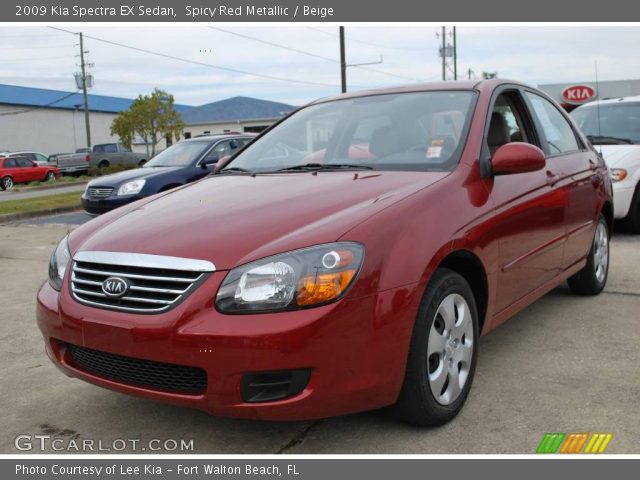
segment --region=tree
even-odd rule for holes
[[[174,98],[171,94],[157,88],[149,95],[140,95],[133,101],[129,110],[120,112],[111,124],[111,135],[118,135],[122,144],[130,148],[134,137],[138,135],[144,140],[148,157],[154,156],[156,147],[161,138],[168,136],[178,140],[184,127],[182,119],[175,109]],[[148,151],[151,146],[151,152]]]

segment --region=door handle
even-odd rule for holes
[[[546,182],[549,186],[553,186],[560,180],[560,176],[552,173],[551,171],[547,171],[546,174]]]

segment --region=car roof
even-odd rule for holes
[[[355,98],[367,96],[400,93],[427,92],[432,91],[447,91],[463,90],[476,91],[493,90],[498,86],[503,84],[518,85],[533,88],[521,82],[506,79],[497,78],[486,80],[467,80],[445,81],[414,84],[405,85],[381,89],[374,89],[359,91],[333,96],[325,97],[310,103],[309,105],[348,98]]]
[[[629,96],[627,97],[609,98],[598,101],[598,100],[590,102],[586,104],[580,106],[579,108],[596,108],[598,105],[603,106],[615,104],[625,104],[640,103],[640,96]]]
[[[258,135],[254,133],[226,133],[224,134],[200,135],[192,138],[183,140],[184,142],[203,141],[214,141],[222,139],[230,138],[247,137],[254,137]]]

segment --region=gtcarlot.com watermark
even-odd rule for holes
[[[20,451],[44,451],[67,452],[112,452],[135,451],[164,452],[182,452],[194,450],[194,439],[152,439],[144,440],[137,438],[117,438],[112,440],[69,438],[63,438],[54,435],[40,434],[22,434],[14,438],[14,447]]]

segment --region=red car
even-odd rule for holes
[[[0,188],[3,190],[11,189],[15,183],[24,183],[34,181],[43,181],[52,182],[59,178],[59,173],[57,167],[53,165],[49,165],[41,166],[25,157],[15,156],[6,157],[0,156]]]
[[[113,390],[206,410],[214,414],[259,419],[311,419],[391,406],[397,417],[421,426],[446,423],[460,411],[470,389],[477,360],[479,338],[567,279],[575,294],[594,295],[603,289],[608,275],[609,239],[613,217],[611,181],[605,164],[561,108],[539,90],[515,82],[492,80],[433,84],[350,94],[313,102],[275,125],[210,177],[181,188],[138,201],[90,221],[62,240],[50,259],[49,278],[38,294],[37,318],[50,358],[64,373]],[[371,157],[348,158],[351,146],[366,144]],[[311,154],[321,151],[317,162],[304,162]]]

